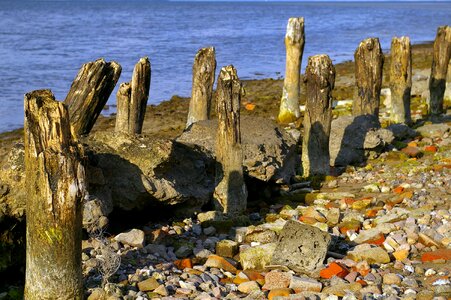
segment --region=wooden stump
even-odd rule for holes
[[[121,66],[115,62],[106,62],[102,59],[99,59],[94,62],[87,63],[82,66],[72,84],[69,92],[65,99],[65,103],[68,107],[70,116],[70,120],[76,134],[79,135],[88,134],[91,130],[97,118],[105,105],[119,78],[121,71]]]
[[[148,58],[144,57],[135,65],[132,77],[131,83],[125,83],[121,84],[116,96],[117,100],[117,110],[115,131],[131,134],[141,134],[149,95],[151,76],[151,66]]]
[[[367,114],[371,114],[378,116],[379,111],[380,95],[382,80],[382,75],[384,58],[378,38],[370,38],[361,42],[355,52],[355,67],[356,89],[356,94],[353,105],[353,115],[356,116]]]
[[[198,51],[195,57],[192,72],[192,91],[186,127],[187,128],[193,123],[198,121],[210,119],[210,115],[213,87],[216,67],[215,50],[214,46],[207,48],[203,48]]]
[[[429,82],[430,97],[429,112],[432,116],[437,116],[444,113],[443,106],[444,94],[446,87],[446,78],[448,69],[448,65],[451,57],[451,26],[442,26],[437,29],[437,34],[434,42],[433,51],[433,57],[431,70],[431,74]]]
[[[25,299],[83,299],[83,284],[81,260],[82,208],[82,202],[85,192],[85,177],[84,168],[81,163],[82,149],[72,137],[68,111],[63,103],[55,101],[53,94],[48,90],[40,90],[25,94],[25,162],[27,195],[26,240],[26,270]]]
[[[410,103],[412,80],[412,67],[411,46],[409,37],[393,37],[391,45],[390,81],[391,99],[391,110],[390,119],[396,123],[411,123]]]
[[[304,29],[304,18],[290,18],[288,22],[286,36],[285,35],[286,57],[286,66],[283,90],[278,118],[278,121],[282,123],[289,123],[294,121],[300,117],[299,101],[300,87],[300,75],[302,58],[305,40]]]
[[[216,94],[218,121],[218,127],[216,139],[215,151],[217,163],[215,180],[216,185],[213,197],[216,209],[230,215],[241,214],[245,211],[247,199],[247,190],[244,182],[243,173],[243,155],[241,142],[240,121],[240,105],[242,86],[238,78],[235,68],[232,66],[222,67],[219,75]]]
[[[309,58],[305,76],[306,84],[306,108],[303,122],[304,130],[302,149],[302,159],[303,173],[304,177],[329,174],[330,166],[329,143],[332,115],[332,101],[331,94],[334,87],[335,77],[335,69],[330,58],[326,55],[316,55]]]
[[[117,108],[115,128],[115,132],[128,133],[133,134],[133,132],[130,132],[130,117],[131,111],[130,113],[131,105],[131,88],[130,83],[126,82],[121,84],[120,85],[116,95],[116,100]]]

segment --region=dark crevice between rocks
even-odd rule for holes
[[[0,293],[7,292],[11,297],[23,288],[25,276],[25,239],[26,225],[25,220],[21,221],[11,218],[3,218],[1,224],[0,233],[1,231],[0,240],[0,278],[3,278],[0,282]]]

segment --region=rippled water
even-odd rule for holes
[[[304,57],[304,66],[307,56],[320,53],[329,54],[335,62],[351,59],[356,46],[364,38],[378,36],[384,49],[388,49],[393,35],[409,35],[414,43],[434,40],[437,26],[449,23],[451,19],[451,2],[399,3],[327,3],[301,2],[293,3],[261,2],[255,3],[116,1],[56,1],[52,2],[30,1],[0,1],[0,132],[23,126],[23,94],[35,89],[50,88],[58,99],[64,99],[78,70],[83,63],[102,57],[119,62],[123,68],[120,82],[129,81],[134,64],[143,56],[149,56],[152,64],[152,82],[149,102],[155,104],[170,98],[174,94],[185,96],[190,94],[192,61],[198,48],[212,45],[216,47],[218,67],[229,64],[234,64],[241,79],[252,78],[277,77],[284,73],[284,45],[283,40],[287,19],[293,16],[304,16],[306,20],[306,41]],[[116,90],[108,103],[114,103]]]

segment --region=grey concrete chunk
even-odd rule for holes
[[[276,248],[272,257],[271,264],[278,265],[283,265],[297,272],[302,273],[311,274],[313,273],[323,266],[323,262],[325,258],[331,238],[329,234],[324,232],[317,228],[312,226],[306,225],[297,221],[290,220],[285,225],[280,235]]]

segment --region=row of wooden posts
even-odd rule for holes
[[[50,90],[34,91],[25,95],[25,160],[27,195],[27,245],[25,299],[83,299],[83,283],[81,269],[81,239],[82,205],[86,192],[86,178],[83,163],[83,149],[76,140],[78,136],[89,133],[119,78],[121,71],[120,64],[99,60],[83,65],[73,83],[64,103],[56,101]],[[216,109],[218,116],[218,128],[215,151],[218,164],[216,171],[216,186],[213,197],[216,209],[230,215],[241,214],[246,209],[247,193],[243,177],[243,159],[240,128],[240,109],[242,85],[233,66],[222,67],[218,78],[216,94]],[[326,174],[329,170],[329,152],[328,145],[332,115],[331,94],[334,87],[335,71],[331,60],[326,54],[309,57],[305,75],[307,99],[305,114],[302,159],[305,176]],[[383,56],[378,39],[367,39],[360,44],[355,54],[357,94],[353,110],[354,115],[378,113],[380,91],[382,76]],[[130,83],[121,83],[117,96],[116,131],[131,134],[141,134],[150,86],[150,61],[144,57],[136,65]],[[294,120],[300,117],[299,104],[300,70],[304,43],[304,18],[293,18],[289,20],[285,40],[287,54],[285,79],[278,120],[285,122]],[[214,48],[204,48],[197,53],[193,68],[193,85],[187,127],[195,122],[209,118],[216,65]],[[411,59],[409,38],[393,38],[392,48],[391,81],[393,112],[399,122],[408,122],[411,81]],[[451,27],[439,27],[434,45],[434,53],[430,83],[431,100],[430,111],[433,115],[440,114],[442,110],[447,68],[451,52]]]

